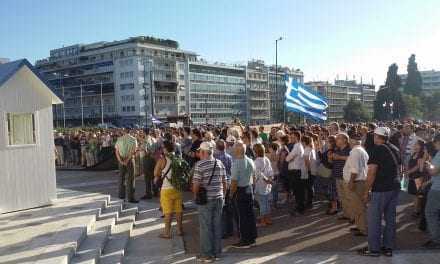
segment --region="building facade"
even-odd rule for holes
[[[422,88],[423,92],[427,94],[431,94],[435,92],[440,91],[440,71],[431,70],[429,71],[420,71],[420,73],[422,77]],[[401,78],[402,82],[402,86],[404,86],[406,82],[407,76],[407,74],[403,74],[398,76],[402,77]]]
[[[246,90],[246,71],[245,67],[230,66],[223,64],[210,64],[203,61],[189,63],[189,95],[187,100],[192,123],[195,124],[202,124],[209,123],[213,124],[230,123],[237,117],[241,120],[245,120],[247,113]]]
[[[344,108],[350,100],[354,100],[361,101],[367,110],[367,111],[372,117],[374,110],[374,102],[376,97],[375,86],[368,84],[359,84],[354,80],[335,80],[334,84],[327,82],[317,81],[319,82],[310,82],[306,84],[327,98],[329,107],[327,111],[328,121],[341,121],[344,117]]]
[[[270,106],[270,94],[268,78],[268,69],[264,62],[260,60],[248,61],[246,72],[246,86],[247,108],[247,115],[246,119],[248,124],[253,125],[258,125],[267,124],[271,123]]]
[[[185,102],[186,93],[188,65],[190,61],[196,61],[196,53],[180,50],[176,41],[158,39],[140,36],[118,41],[87,44],[78,44],[50,51],[50,57],[36,62],[36,67],[47,80],[56,94],[66,103],[54,110],[54,120],[57,126],[62,126],[65,121],[68,126],[91,125],[106,122],[124,126],[129,125],[140,125],[151,124],[152,116],[162,120],[171,117],[184,115],[188,113]]]

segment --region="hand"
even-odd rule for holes
[[[348,187],[350,191],[355,191],[355,186],[354,181],[350,180],[348,184]]]
[[[367,204],[369,201],[369,193],[370,192],[366,191],[363,196],[362,201],[365,203],[363,204]]]

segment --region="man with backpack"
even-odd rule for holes
[[[164,155],[158,161],[155,167],[154,172],[155,179],[154,180],[155,184],[159,186],[162,181],[160,193],[160,202],[164,216],[165,228],[163,233],[159,236],[160,238],[169,239],[171,238],[171,228],[172,214],[175,214],[177,225],[177,235],[181,236],[183,235],[182,216],[182,191],[187,187],[188,181],[187,173],[189,169],[188,164],[181,158],[175,155],[175,146],[173,142],[167,140],[163,142],[163,149]]]

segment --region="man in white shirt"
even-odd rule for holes
[[[369,157],[366,151],[361,144],[362,135],[358,133],[355,133],[350,136],[350,142],[352,149],[346,161],[343,171],[344,187],[350,209],[353,215],[356,227],[351,229],[351,230],[355,236],[366,236],[367,232],[366,211],[366,205],[361,201],[366,187],[366,181],[368,170],[368,165],[367,165]]]
[[[302,214],[305,209],[305,197],[306,181],[301,179],[301,172],[304,171],[305,164],[304,161],[304,148],[301,142],[301,132],[297,131],[293,131],[291,134],[291,139],[294,146],[292,150],[286,157],[286,162],[288,162],[288,172],[289,192],[292,190],[295,196],[296,206],[295,210]],[[294,211],[291,211],[291,214],[294,215]]]

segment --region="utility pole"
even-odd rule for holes
[[[207,126],[208,124],[208,109],[207,98],[205,98],[205,122]]]
[[[104,113],[103,98],[103,84],[101,80],[100,87],[100,95],[101,111],[101,123],[103,126],[104,122]]]
[[[275,89],[278,90],[278,57],[278,41],[281,41],[282,39],[282,37],[278,37],[280,38],[276,39],[276,44],[275,46],[276,50],[276,55],[275,72]],[[283,103],[282,101],[283,109],[283,120],[284,124],[286,122],[286,118],[285,107],[283,98],[282,97]]]
[[[84,127],[84,114],[83,99],[83,93],[82,84],[80,84],[80,95],[81,111],[81,126]]]

